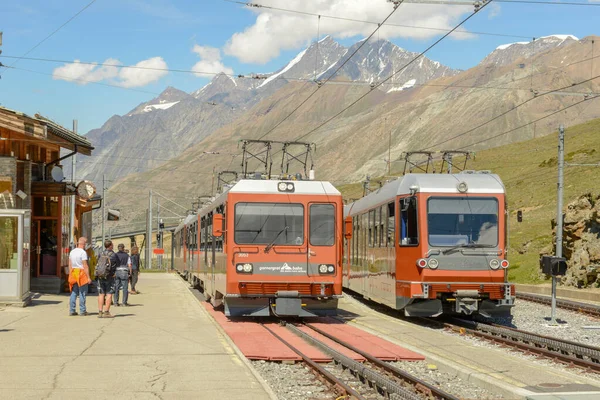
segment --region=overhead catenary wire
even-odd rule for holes
[[[53,36],[69,23],[76,18],[93,4],[97,1],[93,0],[86,5],[70,18],[53,31],[43,39],[36,44],[27,51],[20,57],[16,57],[16,60],[10,65],[4,67],[12,67],[18,63],[22,59],[36,49]]]
[[[394,76],[405,69],[417,60],[425,55],[429,51],[475,15],[487,6],[491,2],[486,2],[477,10],[476,10],[465,18],[451,30],[437,40],[399,69],[400,70],[395,71],[389,76],[382,81],[374,85],[372,89],[375,89],[382,85]],[[305,134],[294,140],[298,141],[306,137],[315,132],[352,107],[364,98],[370,94],[373,90],[370,90],[364,94],[337,113],[320,124]]]
[[[322,83],[318,85],[316,89],[311,93],[296,107],[281,120],[277,123],[269,130],[265,133],[259,137],[259,140],[267,136],[280,126],[284,122],[288,119],[310,99],[346,65],[354,55],[358,53],[362,48],[379,30],[386,22],[396,11],[399,5],[395,4],[391,12],[387,16],[368,37],[364,39],[360,45],[355,49],[353,53],[348,56]]]
[[[479,124],[478,125],[452,137],[436,143],[425,148],[424,150],[426,150],[434,148],[468,134],[498,119],[534,100],[543,96],[557,92],[576,86],[589,82],[600,77],[600,75],[596,76],[582,81],[581,82],[565,86],[538,94],[538,95],[530,98],[514,106],[510,109],[503,112]],[[586,100],[586,99],[580,102],[580,103]]]

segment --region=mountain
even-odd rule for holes
[[[515,62],[523,58],[528,58],[534,55],[549,51],[558,47],[571,44],[579,40],[579,39],[572,35],[550,35],[528,42],[519,42],[500,45],[482,61],[482,64],[493,64],[497,66],[507,65]]]
[[[482,63],[468,70],[441,77],[402,91],[376,90],[347,110],[344,109],[366,93],[362,85],[327,84],[299,108],[299,104],[314,91],[315,85],[291,81],[203,139],[172,160],[157,168],[133,175],[116,184],[110,191],[122,194],[130,184],[142,184],[146,187],[164,188],[173,193],[208,193],[213,185],[212,171],[239,169],[240,157],[230,156],[240,152],[238,145],[240,139],[262,137],[276,141],[302,140],[316,143],[318,151],[314,156],[317,178],[329,180],[336,184],[358,181],[368,175],[384,174],[387,168],[386,160],[391,153],[392,170],[402,169],[401,156],[403,152],[417,150],[463,149],[474,150],[490,148],[549,134],[561,123],[568,126],[600,117],[600,107],[593,107],[594,97],[588,94],[600,92],[600,82],[593,81],[571,86],[590,78],[590,63],[580,61],[588,59],[592,36],[578,41],[557,41],[554,47],[527,58],[520,57],[509,64]],[[126,206],[135,202],[131,196],[123,196],[110,203],[127,211],[132,219],[142,220],[144,205]],[[359,61],[364,68],[345,71],[344,76],[355,76],[352,71],[359,71],[364,80],[368,63]],[[303,65],[303,56],[287,70],[310,71]],[[542,93],[561,87],[571,87],[567,91],[537,96],[536,92]],[[274,158],[273,172],[278,174],[281,157],[279,152]],[[536,65],[535,73],[520,67],[523,62]],[[202,157],[208,151],[223,153],[210,158]],[[257,170],[258,164],[250,161],[249,171]],[[595,66],[595,74],[600,74],[600,65]],[[298,165],[292,165],[292,172],[298,172]],[[514,106],[528,101],[516,110]],[[273,152],[279,151],[275,142]]]
[[[101,128],[90,131],[87,136],[96,149],[92,158],[78,161],[78,176],[100,183],[104,174],[110,182],[133,173],[143,172],[160,165],[176,156],[189,147],[200,142],[220,128],[234,121],[260,102],[267,101],[275,94],[291,83],[306,82],[315,87],[313,80],[330,78],[333,73],[363,42],[359,42],[347,49],[327,36],[301,52],[286,65],[274,73],[230,76],[222,73],[215,76],[207,85],[189,94],[170,86],[157,97],[136,107],[122,116],[114,115]],[[333,80],[359,81],[368,84],[389,75],[417,54],[405,51],[385,39],[366,43],[360,51],[346,63]],[[393,79],[383,90],[390,91],[402,90],[438,77],[455,75],[456,71],[423,57]],[[278,105],[272,102],[269,110]]]

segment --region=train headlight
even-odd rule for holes
[[[242,264],[237,264],[236,267],[237,272],[243,272],[244,270],[244,265]]]
[[[252,264],[248,263],[244,263],[246,264],[243,264],[243,268],[244,272],[248,273],[251,272],[252,272],[253,268]]]
[[[500,262],[500,266],[504,269],[507,269],[509,267],[509,263],[508,260],[503,260]]]
[[[417,266],[421,268],[423,268],[427,267],[427,260],[423,259],[419,259],[418,261],[417,259]]]
[[[430,259],[427,264],[429,268],[434,270],[438,268],[439,267],[439,263],[437,259]]]
[[[468,186],[466,182],[462,181],[457,184],[457,189],[460,193],[464,193],[468,191]]]
[[[320,264],[322,265],[319,265],[319,273],[323,274],[327,273],[328,269],[328,266],[324,264]]]
[[[328,271],[329,273],[333,273],[335,269],[336,268],[332,265],[329,265],[328,267]]]
[[[500,267],[500,261],[496,259],[491,259],[489,263],[491,269],[496,270]]]

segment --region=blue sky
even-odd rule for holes
[[[283,66],[317,36],[317,17],[305,17],[300,25],[295,14],[280,13],[266,21],[266,15],[239,5],[217,0],[97,0],[94,4],[27,56],[29,57],[97,62],[113,59],[127,66],[146,61],[173,69],[191,70],[199,61],[198,69],[224,68],[235,73],[272,72]],[[170,85],[190,93],[205,85],[209,79],[188,73],[169,72],[140,81],[138,76],[117,75],[118,71],[100,71],[108,76],[100,82],[121,86],[111,87],[53,79],[52,73],[65,64],[22,60],[14,66],[20,69],[2,70],[0,85],[0,105],[32,114],[38,112],[70,127],[73,117],[79,120],[80,134],[99,127],[112,115],[126,113],[140,103],[149,100]],[[499,33],[529,37],[538,37],[553,34],[571,34],[580,38],[599,33],[600,7],[513,4],[493,3],[464,25],[467,30]],[[4,33],[2,51],[5,56],[21,56],[84,7],[91,0],[20,0],[3,2],[0,13],[0,30]],[[383,0],[288,0],[254,0],[258,3],[317,13],[378,21],[391,11],[391,5]],[[527,39],[472,35],[468,38],[446,39],[426,56],[451,67],[465,69],[475,65],[498,45]],[[401,5],[394,15],[400,24],[450,27],[469,13],[469,8],[410,5]],[[356,42],[375,28],[367,25],[347,23],[335,26],[323,18],[319,27],[321,35],[329,33],[346,45]],[[388,32],[392,41],[407,50],[420,52],[440,36],[425,36],[413,30],[398,33]],[[10,65],[16,60],[0,57],[2,64]]]

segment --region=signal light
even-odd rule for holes
[[[523,215],[521,210],[518,210],[517,213],[517,220],[518,222],[522,222],[523,218]]]
[[[421,268],[423,268],[427,267],[427,260],[423,259],[419,259],[418,261],[417,259],[417,266]]]
[[[508,260],[502,260],[500,264],[501,267],[505,269],[507,269],[509,267],[509,263]]]

